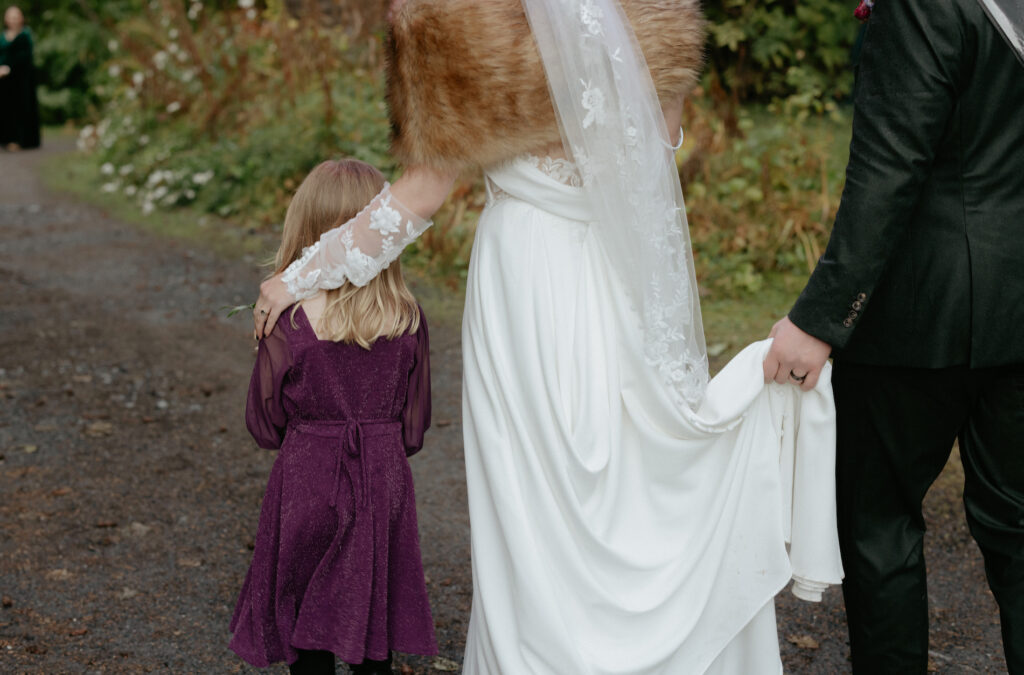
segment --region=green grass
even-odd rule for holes
[[[261,261],[269,256],[277,246],[277,238],[254,228],[249,228],[188,208],[179,208],[171,211],[158,209],[146,215],[137,203],[119,193],[104,193],[97,188],[100,182],[97,164],[92,156],[76,152],[49,157],[43,166],[42,177],[48,188],[75,197],[102,209],[113,217],[156,235],[191,242],[229,259],[256,259]],[[66,132],[56,131],[58,135]]]

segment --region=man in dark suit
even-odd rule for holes
[[[829,246],[791,312],[773,328],[774,343],[765,363],[765,378],[812,387],[830,353],[834,358],[833,383],[837,412],[837,489],[840,536],[846,577],[844,589],[855,673],[926,673],[928,624],[921,502],[958,439],[966,477],[964,500],[970,528],[983,553],[988,582],[1000,608],[1005,653],[1011,673],[1024,673],[1024,0],[876,0],[866,31],[856,78],[853,136],[844,192]]]

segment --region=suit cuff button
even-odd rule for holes
[[[852,306],[854,310],[861,310],[863,307],[863,302],[860,300],[858,300],[853,302]]]
[[[857,318],[858,314],[856,311],[851,310],[848,314],[848,320],[853,320]]]
[[[846,318],[843,322],[843,326],[847,328],[853,327],[852,326],[854,321],[850,318]]]
[[[867,299],[867,295],[862,292],[857,295],[857,300],[862,302],[866,300]]]

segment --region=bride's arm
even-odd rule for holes
[[[669,142],[674,146],[678,146],[681,139],[682,129],[681,125],[683,109],[683,98],[679,98],[668,102],[661,107],[664,115],[669,137]]]
[[[282,273],[269,278],[261,284],[261,292],[254,309],[255,337],[258,339],[271,332],[280,313],[291,304],[322,289],[338,288],[347,280],[357,285],[365,285],[398,257],[402,250],[431,225],[429,219],[443,203],[458,173],[413,165],[393,185],[387,186],[353,219],[323,235],[318,243],[306,250],[301,258]]]

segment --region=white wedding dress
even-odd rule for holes
[[[589,231],[592,212],[569,161],[521,158],[488,172],[488,204],[479,221],[470,267],[463,327],[465,451],[471,525],[474,596],[463,672],[472,675],[778,674],[781,670],[772,598],[795,576],[795,593],[811,600],[842,577],[835,527],[834,486],[834,416],[828,366],[815,390],[802,395],[796,387],[762,384],[761,364],[769,342],[750,345],[712,381],[697,412],[676,405],[656,369],[644,359],[639,328],[602,247]]]

